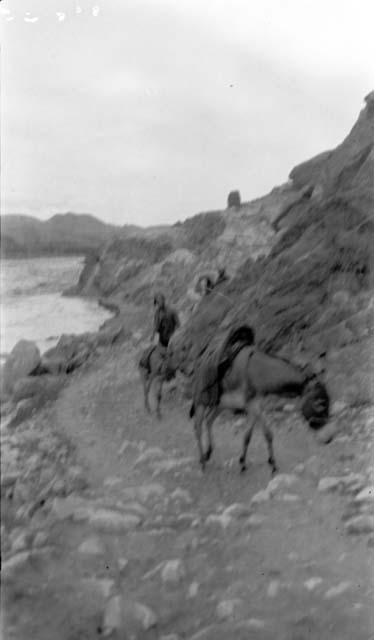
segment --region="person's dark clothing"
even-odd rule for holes
[[[159,342],[162,346],[167,347],[169,343],[170,339],[175,331],[179,325],[179,319],[177,313],[172,309],[165,307],[158,309],[155,314],[154,324],[154,328],[155,332],[159,334]]]

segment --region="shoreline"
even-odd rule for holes
[[[78,333],[62,333],[53,337],[55,344],[42,352],[35,338],[21,338],[18,340],[24,340],[35,343],[40,351],[41,360],[53,350],[56,349],[62,337],[65,336],[78,343],[82,341],[89,335],[93,341],[97,340],[101,334],[111,330],[113,321],[120,316],[121,312],[120,306],[112,300],[106,300],[102,297],[96,296],[86,296],[76,292],[72,293],[72,290],[78,287],[80,277],[85,266],[85,256],[81,254],[77,255],[63,255],[53,256],[49,255],[27,256],[22,256],[22,258],[12,257],[1,257],[1,261],[14,261],[32,259],[30,260],[41,259],[75,259],[82,258],[83,262],[75,284],[71,288],[59,290],[56,295],[62,298],[79,298],[83,301],[89,299],[97,303],[98,307],[106,310],[112,314],[107,318],[93,331],[81,331]],[[12,351],[15,345],[11,349],[0,353],[0,361],[2,370]]]

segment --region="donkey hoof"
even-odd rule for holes
[[[271,470],[272,476],[276,475],[277,471],[278,473],[278,469],[275,465],[273,466],[272,467],[272,472]]]
[[[247,468],[246,464],[242,458],[239,459],[240,469],[240,473],[244,473],[247,469]]]
[[[208,448],[206,452],[204,457],[205,461],[207,461],[211,458],[212,452],[212,448]]]

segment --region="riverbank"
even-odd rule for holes
[[[30,259],[21,261],[9,260],[1,263],[1,346],[2,356],[9,353],[20,339],[34,340],[42,353],[55,346],[62,334],[78,334],[95,331],[113,314],[113,308],[106,308],[95,300],[80,297],[68,298],[63,295],[63,291],[77,281],[83,266],[82,256],[73,258],[60,257],[52,259],[46,258]]]

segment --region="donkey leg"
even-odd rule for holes
[[[239,459],[240,469],[243,473],[246,469],[246,460],[248,448],[251,440],[256,423],[259,417],[258,401],[257,397],[248,402],[245,409],[245,412],[250,421],[249,426],[243,437],[242,453]]]
[[[202,430],[204,418],[205,411],[205,407],[199,405],[196,409],[195,415],[194,428],[198,448],[199,460],[202,469],[204,472],[206,459],[203,452],[202,441]]]
[[[144,368],[140,367],[140,374],[143,387],[144,397],[144,404],[145,410],[149,413],[151,412],[148,399],[150,387],[152,381],[151,376]]]
[[[261,425],[263,434],[266,441],[267,446],[268,450],[268,463],[272,470],[273,476],[278,470],[275,460],[273,448],[273,433],[267,422],[263,415],[261,418]]]
[[[255,418],[251,418],[251,423],[244,435],[241,455],[239,459],[240,469],[243,473],[246,469],[246,458],[248,449],[252,436],[254,430],[255,422]]]
[[[156,413],[157,417],[160,421],[161,417],[162,419],[161,408],[162,392],[163,380],[160,376],[156,378],[157,385],[153,385],[156,387],[156,394],[157,404]]]
[[[206,419],[206,427],[208,440],[208,444],[207,449],[205,453],[205,459],[207,462],[210,458],[213,451],[214,445],[212,431],[213,424],[218,414],[218,409],[213,407],[209,413]]]

